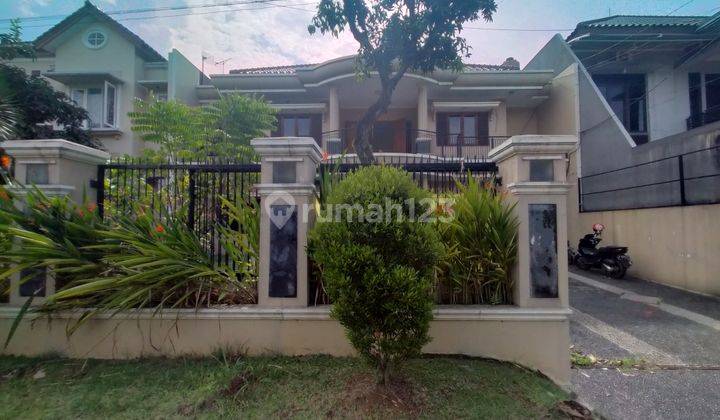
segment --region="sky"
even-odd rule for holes
[[[239,4],[176,10],[110,15],[138,35],[164,56],[174,47],[201,68],[203,54],[210,57],[203,63],[207,74],[226,72],[230,69],[282,65],[313,63],[356,53],[357,44],[349,33],[343,33],[337,38],[322,34],[309,35],[307,28],[318,0],[275,0],[271,3],[260,4],[262,0],[206,0],[94,0],[93,4],[105,12],[144,8],[158,8],[187,5],[211,5],[247,2]],[[469,63],[500,64],[508,57],[515,57],[523,66],[557,32],[566,37],[578,22],[617,14],[696,15],[710,15],[720,11],[718,0],[497,0],[498,9],[490,23],[480,20],[466,24],[466,29],[461,33],[471,47],[471,57],[465,60]],[[81,6],[84,0],[0,0],[0,32],[6,32],[10,18],[23,18],[23,39],[32,40]]]

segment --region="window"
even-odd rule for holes
[[[489,136],[488,113],[438,114],[438,140],[439,144],[452,145],[476,145],[485,146],[489,145]]]
[[[107,37],[105,33],[96,29],[94,29],[87,32],[84,39],[84,42],[87,47],[93,49],[97,49],[101,48],[105,45],[107,41]]]
[[[76,105],[84,108],[88,113],[89,120],[86,124],[87,128],[95,129],[102,128],[117,128],[117,112],[118,96],[117,88],[109,82],[105,82],[103,87],[92,87],[81,89],[72,89],[70,97]]]
[[[720,121],[720,73],[688,73],[689,87],[690,115],[687,121],[687,128],[688,130],[718,121]]]
[[[105,81],[105,110],[103,124],[107,127],[116,127],[116,90],[115,86]]]
[[[593,76],[594,81],[616,115],[633,138],[636,144],[642,144],[648,141],[646,109],[646,83],[644,74],[616,74],[612,75],[599,75]]]
[[[280,135],[283,136],[306,137],[311,135],[311,122],[309,116],[280,116],[281,124],[280,123],[281,130]]]
[[[705,75],[706,108],[708,110],[714,110],[720,108],[720,73],[711,74],[710,72]]]

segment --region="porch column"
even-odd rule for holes
[[[428,93],[426,85],[420,85],[418,92],[418,103],[417,107],[418,113],[418,132],[415,141],[415,153],[430,153],[432,140],[426,130],[428,130]]]
[[[489,158],[497,164],[503,187],[516,203],[515,211],[520,223],[518,235],[518,259],[513,271],[514,285],[513,298],[516,305],[522,307],[568,307],[567,214],[567,196],[570,186],[566,181],[567,155],[576,148],[577,138],[573,136],[520,135],[512,137],[489,152]]]
[[[316,194],[314,183],[317,166],[321,158],[321,150],[313,138],[305,137],[255,138],[250,142],[261,157],[261,183],[255,186],[261,198],[260,225],[260,251],[258,293],[258,306],[263,307],[288,308],[308,307],[308,295],[307,233],[314,219],[313,211]]]
[[[337,87],[333,86],[329,88],[329,94],[328,127],[328,133],[324,140],[324,149],[330,154],[338,154],[342,153],[342,140],[340,131],[340,112],[338,92]]]
[[[97,179],[98,165],[106,163],[111,156],[106,152],[60,139],[42,139],[40,140],[13,140],[0,143],[5,150],[14,160],[14,176],[18,183],[28,188],[35,186],[49,197],[68,196],[78,205],[91,204],[83,202],[83,196],[94,197],[94,193],[90,193],[91,181]],[[33,305],[41,304],[45,297],[55,292],[55,280],[44,270],[24,270],[11,277],[10,305],[22,306],[29,297],[35,294]],[[11,191],[22,198],[26,193],[26,189],[18,188]],[[19,282],[22,277],[30,277],[21,286]],[[96,201],[90,198],[91,203]]]

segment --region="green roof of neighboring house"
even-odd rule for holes
[[[135,45],[138,54],[146,60],[151,62],[166,61],[166,59],[138,36],[103,12],[88,1],[82,7],[39,36],[33,41],[34,47],[40,50],[46,45],[70,27],[86,16],[90,16],[94,17],[100,21],[106,23],[115,29],[128,40]]]
[[[701,24],[706,20],[710,18],[709,16],[653,16],[643,15],[639,16],[627,15],[616,15],[610,17],[586,21],[578,23],[578,26],[597,27],[615,27],[620,26],[624,27],[647,26],[697,26]]]
[[[663,16],[641,15],[618,15],[597,19],[585,21],[578,23],[575,29],[567,38],[569,40],[585,34],[591,34],[597,31],[620,29],[636,30],[645,32],[650,28],[655,28],[659,30],[681,31],[681,33],[692,33],[716,30],[719,25],[717,24],[720,20],[720,11],[714,15],[710,16]]]

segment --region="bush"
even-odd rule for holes
[[[395,168],[375,166],[357,170],[337,185],[327,197],[327,207],[321,210],[321,216],[309,236],[309,252],[322,271],[323,280],[329,296],[333,303],[332,314],[346,329],[349,339],[360,355],[376,367],[380,384],[386,382],[392,367],[404,359],[419,355],[422,346],[429,341],[428,330],[432,314],[432,301],[431,292],[434,267],[441,257],[442,249],[438,234],[431,224],[408,219],[413,212],[411,203],[415,203],[414,214],[419,215],[428,210],[430,194],[416,186],[408,174]],[[332,220],[330,209],[342,204],[351,204],[356,212],[360,209],[368,215],[379,205],[387,209],[389,205],[395,206],[390,221],[386,215],[376,222],[362,221],[357,216],[349,219],[345,213],[341,220]],[[402,219],[395,217],[400,212]]]
[[[505,200],[505,196],[488,185],[482,185],[469,176],[467,185],[457,184],[460,191],[453,207],[453,217],[450,223],[439,224],[440,234],[447,248],[446,257],[441,265],[439,287],[440,301],[447,303],[480,304],[512,304],[512,285],[511,270],[517,257],[518,220],[514,213],[514,205],[509,205]]]

